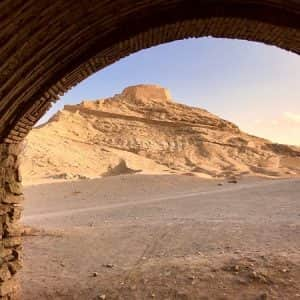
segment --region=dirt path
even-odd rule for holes
[[[275,184],[279,183],[275,181],[263,181],[265,182],[245,183],[237,185],[230,185],[226,187],[222,188],[218,188],[218,190],[200,191],[188,193],[186,192],[180,193],[176,195],[172,195],[164,197],[154,197],[147,200],[146,201],[142,200],[128,201],[107,205],[96,206],[88,207],[73,209],[69,209],[61,210],[54,212],[42,213],[30,215],[25,215],[23,218],[23,222],[27,222],[33,220],[41,219],[45,218],[69,216],[76,214],[85,212],[102,210],[118,208],[129,206],[143,205],[148,204],[165,201],[172,200],[178,200],[184,201],[188,198],[193,197],[205,195],[210,195],[227,192],[237,192],[241,190],[265,187],[269,187]]]
[[[24,237],[24,269],[21,275],[24,293],[23,299],[102,299],[133,299],[300,299],[300,180],[269,180],[247,179],[234,184],[225,183],[220,187],[216,181],[207,181],[187,176],[159,176],[129,175],[96,180],[35,186],[26,188],[27,199],[23,221],[27,225],[45,230],[39,235]]]

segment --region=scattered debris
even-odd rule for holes
[[[112,264],[103,264],[103,267],[109,268],[113,268],[115,266]]]
[[[234,266],[234,271],[238,272],[240,269],[241,268],[237,265]]]
[[[249,282],[244,278],[237,278],[236,281],[240,284],[245,285]]]
[[[239,182],[235,179],[229,179],[228,182],[229,183],[237,184]]]
[[[266,293],[263,293],[258,296],[257,300],[267,300],[268,297]]]

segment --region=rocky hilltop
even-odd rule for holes
[[[245,174],[277,177],[288,176],[297,176],[300,172],[300,149],[292,146],[274,144],[267,140],[249,135],[243,132],[235,125],[212,114],[205,110],[177,103],[173,100],[168,90],[156,85],[139,85],[126,88],[123,92],[110,98],[93,101],[85,101],[77,105],[67,105],[45,124],[32,130],[25,142],[24,155],[22,170],[25,183],[39,180],[88,178],[138,172],[149,173],[174,173],[212,177],[227,177]]]

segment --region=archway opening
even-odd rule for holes
[[[278,133],[277,138],[287,138],[279,133],[283,127],[290,132],[297,126],[297,96],[299,89],[298,57],[293,55],[288,57],[280,50],[249,43],[207,39],[179,42],[141,52],[99,73],[102,77],[109,76],[123,87],[109,86],[112,91],[101,98],[118,94],[114,98],[68,106],[49,123],[33,130],[31,143],[42,143],[26,158],[35,162],[35,169],[29,167],[29,180],[44,168],[49,174],[39,173],[52,183],[25,188],[28,200],[25,206],[24,223],[30,226],[25,237],[25,268],[22,274],[26,297],[32,297],[32,292],[55,299],[67,299],[76,295],[83,299],[98,297],[102,299],[135,298],[162,298],[223,297],[231,299],[240,295],[240,286],[245,287],[243,297],[280,297],[285,281],[291,283],[288,296],[297,295],[299,272],[297,264],[299,258],[297,234],[298,174],[299,149],[295,146],[281,145],[243,133],[231,122],[224,120],[226,113],[238,119],[233,123],[260,131],[261,135]],[[153,61],[146,55],[156,55],[156,51],[162,51],[161,60],[152,76],[168,80],[169,84],[159,84],[170,88],[173,98],[159,86],[136,86],[120,91],[128,85],[149,82],[149,77],[141,80],[141,76],[151,76]],[[141,64],[148,61],[148,69],[139,65],[140,74],[132,69],[133,83],[122,85],[129,65],[136,58]],[[193,49],[199,58],[199,50],[210,58],[187,63],[193,48],[198,41],[200,48]],[[93,87],[84,86],[83,93],[96,92],[94,99],[100,98],[96,87],[100,82],[96,75],[91,80]],[[289,110],[280,103],[291,89]],[[195,101],[187,104],[201,107],[196,109],[179,104],[174,99]],[[171,75],[181,71],[182,86]],[[288,140],[276,140],[296,144],[296,138],[291,135]],[[105,178],[91,179],[93,172]],[[86,99],[78,86],[79,99]],[[89,165],[85,173],[78,172],[82,167]],[[271,126],[270,132],[264,132],[267,123]],[[211,103],[216,109],[202,108]],[[176,66],[173,59],[181,62]],[[193,71],[195,76],[186,76]],[[67,160],[78,154],[75,159]],[[97,169],[100,164],[105,167]]]

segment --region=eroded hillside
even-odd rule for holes
[[[237,126],[214,115],[200,108],[195,108],[180,104],[171,99],[170,93],[166,89],[153,85],[140,85],[126,88],[122,93],[110,98],[96,101],[85,101],[78,105],[66,106],[46,124],[32,130],[26,141],[22,171],[25,182],[33,182],[38,180],[71,179],[94,177],[140,172],[147,173],[185,173],[208,177],[227,177],[244,174],[268,176],[297,176],[300,172],[300,149],[290,146],[274,144],[267,140],[249,135],[239,130]]]

